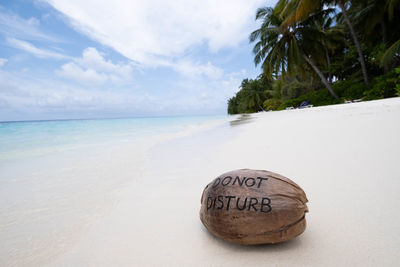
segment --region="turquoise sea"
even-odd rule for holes
[[[141,142],[156,135],[172,134],[188,130],[194,127],[198,127],[212,121],[226,118],[226,115],[215,115],[213,116],[183,116],[128,118],[112,119],[70,120],[38,121],[8,122],[0,122],[0,160],[15,159],[19,159],[30,157],[41,156],[64,151],[68,151],[76,149],[111,145],[121,143]]]
[[[51,262],[59,255],[72,248],[97,220],[106,216],[118,205],[119,195],[128,188],[142,185],[147,178],[150,170],[159,169],[157,165],[149,168],[150,149],[160,143],[167,144],[176,137],[191,136],[192,133],[202,133],[208,130],[222,129],[226,128],[228,120],[226,115],[214,116],[151,117],[143,118],[43,121],[9,122],[0,122],[0,235],[5,246],[0,249],[0,266],[40,266],[45,262]],[[171,148],[167,157],[174,159],[175,148]]]

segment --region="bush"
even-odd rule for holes
[[[287,108],[288,107],[297,107],[299,104],[300,103],[298,99],[289,99],[291,100],[286,100],[281,103],[281,105],[276,109],[279,110],[283,110]]]
[[[373,81],[372,86],[370,90],[365,91],[364,96],[365,94],[365,100],[369,100],[387,98],[389,97],[400,96],[400,67],[378,77]]]
[[[269,100],[265,100],[263,104],[264,109],[268,111],[269,110],[275,110],[281,105],[281,101],[278,99],[267,99]]]
[[[337,82],[332,86],[334,91],[341,97],[345,99],[356,99],[361,98],[364,96],[364,92],[369,89],[368,88],[363,82],[352,80],[343,80],[345,81],[341,81]]]

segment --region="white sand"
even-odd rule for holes
[[[218,127],[167,142],[153,148],[148,154],[146,167],[140,177],[134,177],[129,185],[115,197],[117,201],[110,211],[92,223],[73,245],[55,257],[41,263],[59,266],[316,266],[394,266],[400,264],[400,218],[399,211],[400,169],[399,165],[400,137],[400,98],[298,110],[254,114],[249,122],[230,127]],[[222,241],[209,234],[199,220],[200,198],[204,186],[218,175],[226,171],[241,168],[265,169],[279,173],[292,179],[304,189],[309,199],[309,212],[306,217],[308,225],[306,231],[296,239],[282,244],[258,246],[239,246]],[[114,161],[106,168],[117,175],[121,174],[122,164]],[[120,159],[129,160],[129,152],[121,150]]]

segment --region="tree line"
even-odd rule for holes
[[[254,45],[253,49],[255,66],[261,66],[262,72],[257,78],[243,80],[236,95],[228,100],[228,114],[247,113],[268,110],[279,110],[291,106],[297,106],[304,101],[309,101],[315,106],[342,103],[346,100],[359,99],[370,100],[396,96],[400,95],[400,0],[286,0],[279,0],[274,7],[262,7],[257,10],[255,19],[260,22],[259,28],[252,32],[248,38]]]

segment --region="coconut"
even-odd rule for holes
[[[249,245],[256,244],[278,243],[289,240],[303,233],[306,227],[305,213],[308,212],[307,203],[307,198],[304,191],[293,181],[279,174],[263,170],[240,169],[228,172],[217,177],[205,187],[201,199],[200,219],[206,228],[214,235],[230,242]]]

